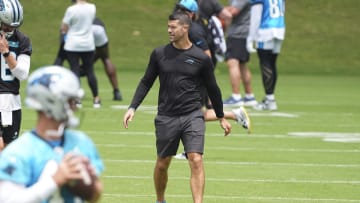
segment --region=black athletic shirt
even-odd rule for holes
[[[217,117],[220,118],[224,117],[221,92],[217,84],[213,70],[214,70],[211,60],[201,49],[193,45],[192,47],[186,50],[182,50],[176,49],[171,43],[164,46],[154,49],[151,55],[147,69],[143,77],[139,83],[132,101],[130,107],[136,109],[141,103],[149,91],[157,77],[159,75],[160,86],[158,98],[158,114],[160,115],[175,116],[184,115],[202,108],[201,99],[201,87],[204,86],[207,90]]]
[[[209,39],[208,31],[204,30],[204,28],[199,22],[195,21],[193,21],[189,30],[189,38],[191,42],[200,48],[204,51],[209,50],[209,45],[211,38]]]
[[[18,79],[12,75],[8,66],[3,56],[0,55],[0,69],[1,73],[0,82],[0,94],[3,93],[11,93],[16,95],[19,94],[20,83]],[[25,54],[31,56],[32,52],[32,47],[29,38],[18,30],[14,30],[14,32],[12,36],[8,39],[9,49],[10,50],[11,54],[15,54],[16,58],[21,54]]]

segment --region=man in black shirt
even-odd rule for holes
[[[124,127],[128,128],[129,121],[133,119],[135,112],[149,91],[157,77],[159,77],[160,84],[158,100],[158,112],[155,120],[156,136],[157,158],[154,173],[154,179],[157,198],[157,202],[165,202],[165,192],[168,176],[167,172],[173,155],[175,155],[181,139],[188,157],[189,164],[191,169],[191,177],[190,181],[193,199],[194,203],[201,203],[203,199],[205,177],[202,156],[204,149],[204,142],[205,124],[201,101],[201,88],[203,84],[207,89],[216,114],[225,133],[225,136],[231,132],[231,125],[224,117],[223,106],[221,98],[221,93],[216,81],[213,70],[213,65],[210,58],[199,48],[193,45],[189,39],[188,34],[189,28],[191,24],[191,20],[187,14],[183,12],[176,12],[168,17],[168,31],[170,40],[169,44],[157,48],[152,52],[147,69],[137,88],[128,110],[125,114],[123,120]]]

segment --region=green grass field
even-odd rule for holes
[[[293,203],[349,203],[360,202],[360,59],[358,51],[360,46],[358,21],[360,0],[287,0],[287,28],[286,39],[279,60],[279,77],[276,93],[279,110],[275,112],[257,112],[249,109],[253,127],[253,133],[249,134],[234,122],[232,134],[225,138],[218,122],[207,122],[205,162],[206,176],[205,203]],[[98,15],[105,21],[110,39],[111,56],[117,67],[120,86],[125,100],[120,102],[112,101],[112,90],[100,63],[95,64],[103,107],[94,110],[86,80],[81,80],[87,93],[83,103],[84,107],[79,114],[82,118],[80,129],[88,133],[94,140],[104,161],[106,169],[102,176],[106,188],[101,203],[129,203],[156,202],[152,176],[156,155],[153,119],[156,113],[157,93],[158,83],[153,88],[138,111],[128,130],[122,127],[122,118],[146,66],[150,52],[154,47],[167,43],[166,20],[175,0],[95,0]],[[25,19],[21,30],[30,36],[33,44],[32,71],[38,67],[53,63],[58,46],[58,35],[61,19],[70,1],[23,0]],[[187,203],[191,201],[188,164],[183,160],[173,160],[170,170],[167,197],[168,203]],[[252,55],[250,66],[253,73],[253,87],[258,101],[263,97],[263,92],[256,55]],[[223,98],[229,96],[230,92],[226,64],[220,63],[216,70],[217,79],[223,94]],[[23,114],[22,131],[31,129],[35,121],[35,113],[24,107]],[[134,35],[133,31],[139,31],[140,35]],[[26,87],[22,83],[22,93]]]
[[[279,110],[275,112],[258,112],[249,110],[253,125],[253,133],[249,135],[244,129],[233,122],[233,131],[229,137],[225,137],[217,122],[207,122],[205,157],[206,176],[205,203],[217,202],[260,202],[360,202],[360,139],[359,114],[360,104],[354,101],[360,100],[358,92],[359,82],[358,77],[342,76],[304,76],[280,75],[278,89],[278,100]],[[105,163],[106,169],[102,177],[105,184],[105,191],[101,203],[128,203],[155,202],[152,178],[154,163],[156,156],[153,120],[156,111],[155,107],[157,96],[157,83],[149,94],[127,130],[122,127],[122,117],[131,98],[136,84],[142,73],[119,73],[125,100],[121,102],[111,101],[112,91],[100,64],[97,74],[101,81],[100,90],[103,101],[103,108],[93,110],[89,88],[84,86],[87,92],[81,114],[83,121],[80,128],[86,132],[94,139]],[[189,185],[189,169],[186,161],[174,159],[170,169],[167,196],[168,202],[184,203],[191,202],[191,195]],[[30,129],[34,122],[34,112],[24,109],[23,129]],[[228,92],[227,73],[219,71],[217,75],[218,81],[224,92]],[[254,75],[254,87],[259,99],[262,89],[259,75]],[[334,99],[334,94],[339,95]]]

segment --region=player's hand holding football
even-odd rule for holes
[[[82,179],[82,176],[80,172],[81,166],[83,164],[89,161],[85,157],[81,156],[76,156],[71,153],[69,153],[65,155],[63,159],[59,165],[57,170],[53,176],[54,179],[58,186],[62,186],[69,182],[73,180],[78,180]]]

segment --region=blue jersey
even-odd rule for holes
[[[101,160],[93,142],[82,132],[71,130],[65,130],[62,142],[59,146],[54,146],[37,135],[34,131],[25,133],[16,140],[6,147],[0,155],[0,180],[5,180],[29,187],[37,182],[44,168],[49,161],[54,161],[58,163],[62,160],[63,156],[68,152],[72,152],[86,156],[90,161],[93,167],[95,168],[98,175],[102,172],[104,168],[102,160]],[[79,202],[79,198],[76,197],[69,192],[65,187],[58,189],[58,193],[54,195],[48,200],[43,203],[57,202],[60,200],[61,202],[68,203]]]
[[[267,41],[275,38],[278,39],[283,40],[285,36],[285,0],[250,0],[251,4],[251,5],[260,4],[263,6],[261,20],[258,32],[256,33],[257,37],[257,41]]]

